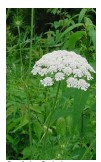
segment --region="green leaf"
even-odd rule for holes
[[[91,43],[92,41],[95,48],[96,46],[96,33],[95,26],[91,20],[90,18],[86,17],[85,18],[85,24],[89,35],[91,40]]]
[[[63,117],[67,117],[67,113],[68,115],[72,112],[71,111],[70,109],[66,109],[58,108],[58,110],[54,112],[54,115],[53,113],[51,124],[55,122],[56,120],[62,116]]]
[[[64,118],[62,117],[61,117],[57,120],[56,124],[56,128],[57,134],[62,136],[66,135],[66,122]]]
[[[72,116],[68,115],[66,118],[66,124],[67,130],[67,134],[71,135],[72,131],[72,129],[73,121]]]
[[[94,28],[95,27],[91,27],[89,30],[89,35],[91,39],[91,40],[93,43],[94,47],[96,47],[96,32]]]
[[[55,21],[54,24],[55,29],[56,29],[61,26],[59,21]]]
[[[13,114],[15,111],[16,113],[16,107],[9,107],[6,112],[6,118]]]
[[[72,127],[73,131],[73,132],[78,131],[78,133],[80,133],[81,125],[81,114],[83,110],[84,109],[88,98],[89,92],[89,90],[85,91],[87,92],[83,91],[74,89],[73,95],[74,101],[74,103],[72,108],[72,112],[73,124],[73,129]]]
[[[79,24],[83,19],[84,18],[87,11],[86,7],[85,9],[84,7],[80,12],[78,20]]]
[[[31,154],[31,150],[32,151],[30,147],[25,147],[22,152],[24,160],[25,159],[30,158]],[[33,149],[34,149],[34,148],[33,147]]]
[[[16,128],[11,132],[14,133],[23,127],[27,124],[28,124],[29,120],[28,122],[28,119],[24,118],[21,118],[20,121],[20,123],[17,128]]]
[[[87,29],[87,31],[89,27],[93,25],[92,20],[90,18],[86,17],[83,19],[85,20],[85,24]]]
[[[15,142],[15,140],[11,137],[13,136],[11,136],[8,134],[7,133],[6,139],[9,143],[14,144]]]
[[[19,125],[20,121],[20,118],[16,118],[18,119],[12,119],[11,121],[7,122],[7,128],[6,126],[7,130],[7,133],[12,130]],[[13,122],[12,123],[12,121],[13,121]]]
[[[41,113],[40,109],[36,106],[30,106],[30,109],[38,113]]]
[[[78,31],[74,33],[70,36],[68,43],[68,49],[74,49],[76,45],[76,42],[82,38],[86,33],[85,31]]]
[[[43,130],[41,124],[37,121],[35,121],[33,127],[35,133],[38,139],[40,139],[41,135]]]
[[[61,34],[61,38],[67,34],[69,32],[76,28],[84,25],[83,23],[79,23],[75,24],[69,27]]]

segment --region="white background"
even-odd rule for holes
[[[97,65],[96,63],[97,71],[97,106],[96,104],[97,112],[97,136],[97,160],[98,162],[101,161],[101,123],[101,103],[100,105],[101,95],[100,91],[101,89],[101,54],[100,50],[101,42],[101,18],[101,10],[100,6],[101,6],[98,0],[1,0],[0,3],[0,162],[5,162],[6,160],[6,8],[97,8],[97,39],[96,43],[97,47],[96,53],[97,57]],[[49,160],[45,160],[45,162],[48,161],[50,161]],[[64,160],[58,160],[60,162]],[[16,160],[19,161],[23,161],[21,160]],[[25,160],[28,161],[30,162],[30,160]],[[85,161],[89,161],[87,160],[82,160]],[[51,161],[53,162],[53,160],[50,160]],[[10,160],[13,161],[15,160]],[[70,162],[72,161],[71,159]]]

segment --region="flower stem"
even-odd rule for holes
[[[54,113],[57,102],[58,95],[59,93],[60,83],[59,81],[58,86],[55,98],[54,103],[52,109],[52,110],[46,120],[45,123],[48,121],[47,127],[46,131],[43,135],[40,141],[41,142],[44,137],[44,142],[43,146],[45,146],[46,139],[49,127],[50,127],[50,124],[52,116]],[[48,119],[49,119],[50,120],[48,120]]]

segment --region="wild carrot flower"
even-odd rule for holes
[[[42,85],[47,86],[51,86],[53,85],[55,81],[66,80],[67,86],[67,87],[71,87],[80,89],[86,91],[90,85],[87,81],[92,80],[93,78],[91,75],[91,73],[95,73],[95,71],[87,61],[85,58],[76,53],[71,51],[71,52],[64,50],[57,50],[59,51],[54,51],[50,53],[43,55],[41,59],[37,61],[33,67],[32,71],[33,75],[37,75],[38,74],[43,77],[46,77],[40,81]]]
[[[41,80],[40,79],[41,84],[43,84],[45,86],[52,86],[53,85],[53,81],[51,77],[46,77],[45,79]]]
[[[64,75],[65,77],[64,73],[60,72],[59,72],[55,74],[55,80],[58,81],[65,79]]]

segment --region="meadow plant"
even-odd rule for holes
[[[59,51],[54,51],[50,53],[43,55],[41,59],[37,61],[33,67],[32,71],[31,71],[33,75],[39,75],[43,78],[40,81],[41,84],[45,87],[49,87],[54,85],[56,81],[57,83],[58,81],[58,86],[55,99],[53,104],[52,109],[49,115],[46,120],[48,119],[47,129],[45,133],[43,135],[40,141],[42,141],[44,137],[44,140],[43,149],[45,149],[45,143],[47,135],[48,130],[50,126],[51,120],[56,108],[58,95],[59,94],[60,84],[61,81],[64,80],[66,81],[68,89],[69,88],[73,88],[80,89],[84,91],[88,91],[87,90],[90,86],[90,85],[89,81],[93,79],[92,74],[93,73],[95,73],[95,71],[91,65],[90,65],[86,59],[78,54],[75,53],[75,52],[63,50],[57,50]]]

